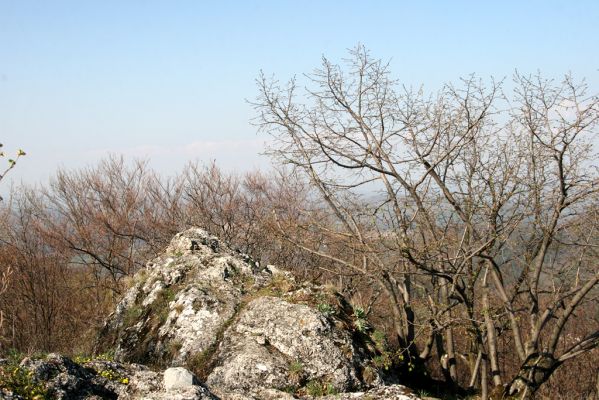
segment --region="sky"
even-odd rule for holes
[[[59,1],[0,0],[0,141],[8,154],[20,148],[28,152],[0,185],[3,193],[13,183],[44,183],[60,168],[71,169],[91,165],[110,154],[122,154],[128,159],[143,158],[164,175],[173,174],[190,161],[206,163],[214,160],[225,169],[240,171],[268,167],[268,159],[260,154],[267,138],[250,123],[255,111],[248,102],[258,95],[255,79],[262,70],[283,80],[309,72],[319,65],[322,54],[337,62],[359,43],[365,45],[374,57],[390,60],[393,76],[406,84],[432,90],[473,72],[482,77],[509,78],[515,70],[558,78],[570,71],[575,78],[586,78],[593,92],[599,93],[599,1],[323,1]]]

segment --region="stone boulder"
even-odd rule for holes
[[[164,373],[164,386],[167,391],[170,391],[180,389],[185,389],[199,384],[196,377],[192,373],[186,369],[181,367],[177,367],[175,368],[168,368]]]
[[[195,379],[194,381],[169,387],[168,370],[164,373],[152,371],[145,366],[134,364],[124,364],[104,359],[72,359],[56,354],[50,354],[42,358],[25,358],[17,365],[11,365],[5,360],[0,365],[0,399],[15,400],[27,399],[88,400],[97,399],[150,400],[218,400],[215,396]],[[188,376],[193,376],[189,371],[185,371]],[[184,374],[183,370],[178,373]]]
[[[310,383],[323,385],[337,392],[350,391],[368,386],[363,380],[361,367],[367,357],[366,352],[354,339],[351,332],[343,326],[336,326],[334,318],[329,318],[317,310],[305,304],[290,302],[290,298],[280,298],[266,296],[250,301],[240,312],[234,323],[225,333],[214,358],[218,360],[217,366],[208,374],[206,383],[220,394],[235,392],[248,394],[266,388],[295,391]]]
[[[233,251],[215,237],[200,229],[191,229],[175,236],[164,253],[150,262],[134,276],[132,285],[107,321],[99,337],[96,352],[101,353],[107,350],[114,351],[116,360],[163,366],[184,366],[191,355],[203,352],[215,345],[223,329],[236,313],[246,291],[270,279],[272,271],[267,268],[261,268],[247,256]]]

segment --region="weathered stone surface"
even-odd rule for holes
[[[268,268],[259,268],[248,256],[236,253],[216,238],[200,229],[190,229],[175,236],[164,254],[149,262],[145,269],[136,274],[133,284],[108,320],[101,333],[97,348],[98,352],[108,349],[114,349],[116,358],[121,361],[167,366],[185,365],[190,355],[203,352],[215,344],[220,329],[233,317],[245,291],[269,280],[272,275]]]
[[[186,389],[197,384],[196,379],[192,373],[188,370],[179,366],[174,368],[169,368],[164,371],[164,386],[167,391],[179,389]]]
[[[163,386],[163,373],[150,371],[147,367],[135,364],[123,364],[116,362],[104,360],[88,360],[76,362],[68,358],[55,354],[50,354],[45,357],[37,359],[27,358],[23,359],[17,367],[11,367],[7,373],[14,377],[19,377],[9,382],[2,382],[1,386],[5,386],[0,392],[0,398],[17,400],[34,397],[63,400],[96,399],[112,399],[135,400],[149,399],[180,400],[214,400],[218,399],[207,389],[196,382],[189,385],[176,385],[168,390]]]
[[[225,334],[216,357],[221,361],[208,377],[207,384],[221,392],[234,391],[251,392],[259,388],[290,388],[306,382],[318,380],[329,384],[337,391],[347,391],[365,386],[359,379],[360,355],[350,333],[335,326],[333,320],[328,319],[321,313],[306,305],[290,303],[280,298],[270,297],[261,297],[250,302],[240,313],[239,317]]]

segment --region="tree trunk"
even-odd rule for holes
[[[480,366],[480,371],[481,393],[481,400],[488,400],[488,392],[487,369],[487,355],[483,353],[482,356]]]
[[[560,362],[554,358],[552,354],[546,353],[534,353],[527,358],[520,368],[516,376],[505,389],[504,395],[525,400],[532,399],[535,393],[543,383],[545,383],[560,364]]]
[[[451,379],[451,382],[447,382],[453,384],[457,381],[456,358],[455,357],[454,342],[453,331],[451,322],[445,331],[445,345],[447,358],[446,361],[446,367],[448,371],[448,374]],[[449,301],[447,287],[448,283],[444,282],[440,289],[441,300],[444,305],[448,305]],[[452,314],[450,309],[448,312],[448,316],[451,320]]]
[[[483,279],[482,296],[482,302],[483,312],[487,333],[487,337],[488,351],[490,363],[490,368],[494,386],[501,386],[502,384],[497,355],[497,340],[494,322],[490,314],[489,291],[487,279],[488,269]]]
[[[393,324],[399,345],[403,348],[408,348],[409,344],[406,335],[406,330],[403,325],[402,300],[398,297],[397,292],[393,287],[393,282],[389,278],[387,274],[383,274],[382,278],[378,281],[380,285],[390,302],[393,315]]]

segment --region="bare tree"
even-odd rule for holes
[[[78,271],[69,271],[69,253],[46,245],[40,230],[39,219],[25,196],[12,196],[10,209],[0,225],[2,236],[0,240],[0,266],[4,268],[8,267],[12,270],[11,282],[4,296],[0,298],[0,305],[5,311],[6,326],[2,330],[2,344],[11,348],[19,348],[29,352],[37,350],[47,351],[69,341],[73,337],[68,330],[64,330],[64,317],[66,309],[74,307],[64,294],[73,290],[69,283],[70,275],[76,275]],[[71,330],[76,325],[70,325]]]
[[[232,245],[242,252],[251,255],[258,262],[283,265],[301,274],[309,265],[305,254],[298,254],[297,249],[279,240],[276,231],[272,210],[278,210],[278,215],[288,221],[296,221],[299,217],[297,205],[306,201],[307,194],[306,189],[301,183],[290,179],[283,173],[276,172],[266,173],[254,171],[243,174],[226,173],[214,164],[203,166],[191,164],[184,170],[185,182],[184,188],[185,210],[188,224],[204,227]]]
[[[6,293],[9,287],[10,281],[13,271],[12,266],[8,265],[3,267],[0,273],[0,298]],[[0,181],[2,181],[8,172],[14,168],[19,158],[26,155],[26,154],[23,150],[19,149],[16,154],[15,158],[8,159],[8,165],[4,171],[0,173]],[[2,309],[0,307],[0,331],[3,324],[4,318],[4,314]],[[6,156],[4,152],[0,150],[0,157],[4,157]],[[0,143],[0,149],[3,149],[3,144]],[[3,199],[0,195],[0,201]]]
[[[398,342],[414,362],[429,359],[435,346],[448,383],[457,383],[454,329],[469,331],[471,342],[469,359],[472,385],[479,378],[483,398],[487,398],[489,371],[493,385],[511,394],[525,398],[531,396],[561,363],[597,346],[598,330],[588,332],[566,350],[559,348],[567,322],[586,301],[599,282],[597,258],[570,258],[571,253],[585,253],[593,247],[588,238],[568,234],[581,221],[575,217],[598,198],[599,182],[592,168],[591,140],[597,134],[598,99],[587,95],[585,84],[577,84],[569,77],[558,83],[535,77],[515,76],[513,98],[508,100],[501,91],[502,84],[492,81],[487,85],[472,76],[456,85],[445,85],[434,97],[399,85],[390,75],[388,65],[371,57],[363,47],[352,50],[344,68],[324,58],[320,69],[307,76],[307,88],[303,91],[293,78],[284,88],[275,80],[259,77],[260,95],[255,104],[260,128],[274,136],[276,143],[269,151],[277,160],[294,166],[297,173],[307,178],[319,194],[323,204],[305,227],[319,238],[287,234],[288,241],[338,265],[340,273],[356,273],[377,284],[389,300]],[[498,335],[508,335],[522,366],[513,377],[499,370]],[[415,293],[428,300],[429,308],[415,315]]]
[[[118,295],[122,288],[121,279],[132,274],[148,259],[159,252],[167,244],[168,238],[177,231],[178,225],[172,222],[177,218],[182,183],[161,180],[147,168],[147,163],[140,160],[128,166],[123,159],[113,157],[100,162],[98,166],[77,171],[59,171],[48,187],[43,190],[44,196],[30,199],[31,203],[36,204],[38,214],[44,218],[44,234],[57,245],[64,244],[77,255],[72,262],[91,267],[96,272],[97,286],[111,289]]]

